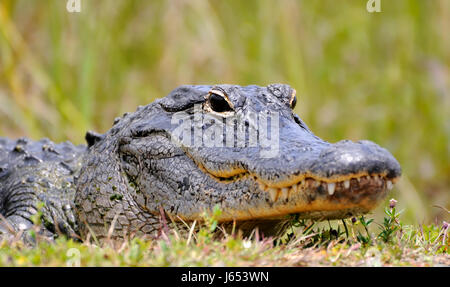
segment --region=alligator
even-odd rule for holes
[[[37,215],[41,233],[49,237],[64,236],[85,239],[92,235],[99,239],[111,238],[122,239],[138,236],[153,238],[161,235],[162,230],[168,225],[185,230],[195,221],[200,221],[217,206],[222,211],[216,219],[225,228],[238,228],[246,235],[257,229],[266,236],[280,235],[286,230],[293,215],[299,218],[316,220],[343,219],[367,213],[380,203],[401,175],[400,165],[389,151],[368,140],[355,142],[348,140],[330,143],[314,135],[307,126],[293,110],[297,102],[296,90],[286,84],[272,84],[267,86],[207,85],[184,85],[146,106],[139,106],[136,111],[115,119],[113,127],[103,134],[88,131],[86,135],[87,144],[75,146],[69,142],[56,144],[47,139],[35,141],[24,138],[13,140],[0,137],[0,211],[2,222],[0,233],[23,232],[35,226]]]

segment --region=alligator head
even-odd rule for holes
[[[105,223],[114,222],[118,233],[154,234],[159,228],[162,211],[176,221],[202,220],[202,214],[218,205],[222,211],[219,220],[225,225],[234,223],[246,233],[257,227],[268,236],[283,231],[290,214],[318,220],[345,218],[369,212],[381,201],[400,175],[401,171],[399,164],[388,151],[369,141],[352,142],[347,140],[331,144],[315,136],[292,110],[297,102],[295,90],[286,85],[274,84],[266,87],[225,85],[209,86],[182,86],[172,91],[169,95],[115,121],[114,127],[104,135],[91,139],[85,165],[81,171],[75,200],[79,218],[98,234],[105,234]]]

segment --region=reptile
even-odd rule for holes
[[[285,231],[292,216],[313,220],[342,219],[368,213],[380,203],[401,175],[400,165],[389,151],[368,140],[356,141],[344,140],[334,143],[325,142],[314,134],[293,110],[297,102],[296,90],[286,84],[272,84],[267,86],[207,85],[186,85],[178,87],[166,96],[115,119],[112,128],[103,134],[86,132],[87,144],[76,146],[69,142],[55,144],[47,139],[36,141],[25,138],[14,140],[0,137],[0,212],[3,222],[0,233],[5,234],[31,229],[38,215],[41,233],[51,237],[65,235],[74,238],[86,238],[92,234],[100,239],[111,238],[121,239],[136,236],[155,238],[167,224],[185,230],[195,221],[200,221],[217,206],[222,211],[216,220],[226,228],[237,228],[247,235],[256,228],[266,236],[278,235]]]

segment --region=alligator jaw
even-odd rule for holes
[[[348,196],[347,193],[359,190],[364,187],[369,191],[369,189],[375,189],[382,188],[388,191],[392,189],[394,184],[398,178],[392,178],[388,179],[385,174],[377,174],[369,175],[365,173],[345,176],[338,178],[323,178],[311,176],[303,176],[298,180],[292,180],[286,184],[280,183],[272,183],[267,184],[259,180],[260,189],[266,191],[269,195],[272,202],[289,200],[298,196],[298,193],[313,189],[321,189],[326,191],[330,197],[343,195]]]
[[[374,209],[386,196],[399,177],[389,178],[384,174],[362,174],[348,175],[336,178],[315,179],[311,176],[304,176],[302,180],[288,186],[280,182],[267,185],[256,179],[258,189],[262,196],[262,200],[257,203],[253,202],[245,203],[238,208],[226,207],[218,220],[223,223],[230,222],[237,222],[238,226],[252,223],[259,221],[268,226],[271,224],[275,226],[282,224],[288,219],[288,215],[297,214],[299,218],[318,220],[335,219],[342,219],[367,213]],[[184,221],[201,220],[203,215],[199,212],[181,217]]]
[[[389,179],[382,175],[360,175],[343,180],[329,181],[327,182],[307,177],[301,181],[288,187],[275,188],[262,184],[259,187],[266,192],[267,207],[259,207],[253,208],[243,211],[235,210],[226,214],[221,220],[226,221],[235,218],[242,220],[254,218],[273,218],[282,217],[289,214],[298,214],[300,218],[306,218],[318,220],[331,219],[341,219],[363,214],[367,213],[376,207],[386,196],[389,190],[393,189],[393,185],[398,178]]]

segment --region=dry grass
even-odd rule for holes
[[[450,209],[450,34],[445,27],[450,27],[450,3],[446,0],[427,1],[415,0],[382,1],[382,13],[370,14],[365,10],[365,1],[259,1],[203,1],[83,0],[82,14],[68,14],[65,9],[65,0],[1,0],[0,5],[0,135],[12,137],[28,136],[33,138],[48,137],[56,141],[70,140],[82,144],[85,130],[92,129],[102,132],[110,128],[115,117],[161,97],[180,84],[230,83],[263,85],[274,82],[288,83],[297,89],[299,101],[295,110],[317,135],[328,141],[370,139],[389,149],[403,166],[403,177],[393,192],[405,210],[404,219],[420,235],[418,223],[432,223],[437,230],[443,220],[449,221],[446,209]],[[334,264],[331,258],[338,256],[338,264],[364,264],[368,260],[363,247],[354,249],[354,243],[338,243],[327,248],[303,249],[303,243],[269,248],[270,243],[252,241],[252,248],[243,248],[243,239],[230,238],[208,244],[186,239],[174,240],[171,234],[169,243],[163,240],[149,242],[131,241],[122,250],[72,242],[61,239],[54,244],[39,243],[39,248],[22,247],[19,242],[3,243],[0,253],[0,265],[65,265],[67,248],[79,248],[83,265],[221,265]],[[400,264],[412,259],[413,264],[428,264],[441,257],[448,261],[447,255],[427,255],[425,234],[392,257],[388,246],[375,244],[371,248],[381,249],[381,264]],[[375,222],[383,222],[383,206],[374,213]]]
[[[399,219],[388,228],[397,227],[388,241],[383,240],[379,235],[386,227],[369,226],[367,234],[361,219],[353,223],[348,219],[346,223],[347,233],[341,222],[319,223],[292,220],[294,228],[282,237],[276,238],[265,238],[255,232],[248,238],[243,238],[239,232],[228,234],[216,222],[213,215],[205,218],[204,222],[191,224],[191,232],[185,235],[180,234],[174,229],[161,230],[161,237],[153,240],[133,239],[119,242],[108,239],[100,243],[88,239],[81,243],[61,237],[52,242],[40,236],[33,230],[30,234],[35,240],[35,246],[26,245],[19,239],[20,235],[0,243],[0,266],[181,266],[450,266],[450,240],[448,234],[448,226],[415,226],[403,225]],[[200,228],[196,229],[197,224]]]
[[[450,127],[450,37],[445,28],[449,26],[450,5],[447,0],[428,1],[412,0],[384,1],[381,13],[367,14],[364,1],[347,1],[338,4],[333,0],[310,1],[285,0],[281,1],[144,1],[140,0],[106,1],[83,1],[81,14],[66,13],[64,0],[2,0],[0,4],[0,135],[12,137],[26,136],[34,138],[48,137],[56,141],[70,140],[76,143],[83,143],[84,134],[88,128],[102,132],[110,128],[114,118],[165,95],[179,84],[227,83],[263,85],[274,82],[288,83],[297,89],[299,100],[296,111],[317,135],[328,141],[368,139],[373,140],[392,152],[403,167],[403,180],[394,193],[411,212],[405,216],[410,223],[427,219],[449,220],[444,212],[431,206],[438,203],[450,210]],[[376,212],[382,217],[382,208]]]

